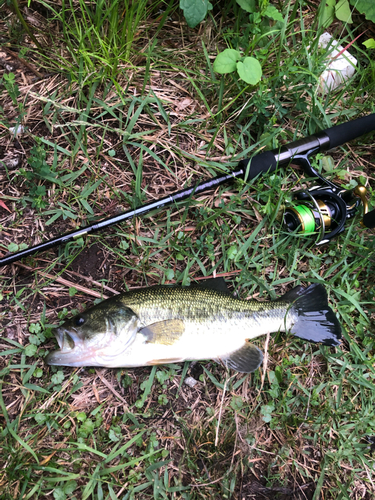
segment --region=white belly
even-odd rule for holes
[[[148,343],[144,335],[138,333],[135,337],[134,341],[121,356],[112,358],[110,367],[135,367],[149,365],[178,362],[189,360],[220,359],[241,348],[247,339],[252,339],[267,333],[285,329],[285,321],[275,320],[275,318],[262,318],[261,322],[240,320],[220,321],[201,324],[185,322],[185,330],[182,336],[171,345],[167,345],[155,343]],[[288,329],[291,325],[286,325]]]

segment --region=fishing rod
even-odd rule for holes
[[[353,190],[344,190],[335,184],[323,178],[311,165],[309,158],[312,154],[334,148],[361,136],[375,129],[375,113],[341,124],[307,137],[292,142],[277,149],[263,152],[248,159],[241,160],[235,169],[226,174],[219,175],[156,201],[149,202],[137,208],[128,210],[120,214],[64,234],[23,250],[7,255],[0,259],[0,266],[6,265],[31,255],[66,243],[110,226],[147,213],[153,210],[163,208],[228,182],[232,182],[237,178],[245,181],[256,178],[260,174],[273,172],[279,166],[285,166],[292,162],[302,167],[308,176],[317,179],[321,182],[321,186],[312,190],[303,191],[297,195],[294,205],[285,211],[284,220],[284,227],[289,231],[300,231],[307,235],[319,229],[322,235],[318,244],[326,243],[333,237],[343,231],[346,219],[353,217],[361,201],[366,208],[367,204],[365,197],[366,189],[362,186]],[[375,209],[365,216],[363,223],[368,227],[375,227]]]

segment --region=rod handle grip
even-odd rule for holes
[[[275,171],[277,164],[277,160],[274,153],[271,151],[266,151],[252,157],[248,159],[244,159],[239,162],[238,167],[243,170],[245,179],[247,180],[256,178],[259,174],[264,173],[270,173]]]
[[[329,138],[330,142],[329,149],[331,149],[350,141],[363,135],[374,130],[375,130],[375,113],[369,115],[347,122],[335,126],[331,128],[324,130],[324,132]]]

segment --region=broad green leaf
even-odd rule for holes
[[[60,384],[64,379],[64,375],[63,371],[59,370],[58,372],[54,374],[51,378],[51,382],[54,384]]]
[[[78,431],[78,436],[86,438],[93,433],[95,425],[93,421],[89,418],[85,420],[85,421],[80,427]]]
[[[256,4],[255,0],[236,0],[237,4],[244,10],[249,13],[252,13],[256,12]]]
[[[257,84],[260,80],[262,75],[262,69],[260,64],[258,60],[252,57],[246,57],[241,63],[241,61],[237,63],[237,68],[239,76],[243,80],[247,83],[253,85]]]
[[[44,424],[44,423],[47,419],[47,417],[43,414],[40,413],[36,414],[34,418],[36,422],[40,425]]]
[[[374,0],[350,0],[350,4],[356,8],[360,13],[365,15],[366,19],[371,21],[375,23],[375,4]]]
[[[31,323],[29,327],[29,332],[37,334],[42,331],[40,330],[42,329],[40,324],[38,323]]]
[[[227,254],[228,259],[235,259],[236,256],[238,252],[237,246],[235,245],[233,245],[228,249]]]
[[[208,11],[212,9],[212,4],[207,0],[180,0],[180,7],[184,12],[184,16],[189,27],[193,28],[197,26],[205,17]]]
[[[175,274],[173,269],[167,269],[165,272],[166,281],[167,280],[169,281],[173,279]]]
[[[34,356],[37,351],[37,346],[33,344],[30,344],[25,347],[24,352],[27,357],[31,357]]]
[[[69,481],[68,481],[64,487],[64,493],[68,495],[69,495],[72,493],[73,493],[77,486],[77,482],[73,480]]]
[[[80,422],[84,422],[87,418],[86,414],[84,412],[80,412],[76,414],[76,419]],[[62,380],[61,380],[58,382],[56,383],[62,382]]]
[[[54,491],[53,492],[53,496],[55,500],[66,500],[66,495],[61,487],[55,487]]]
[[[372,38],[369,39],[362,43],[364,44],[367,49],[375,49],[375,40]]]
[[[266,9],[264,13],[265,16],[276,21],[283,21],[283,17],[281,13],[278,11],[276,7],[270,4],[269,4]]]
[[[321,19],[320,21],[322,26],[326,28],[332,23],[334,19],[336,0],[323,0],[323,1],[320,8],[321,8]]]
[[[262,420],[267,423],[271,421],[272,419],[272,412],[274,411],[275,407],[273,404],[268,404],[270,405],[263,405],[261,408],[261,412],[263,415]]]
[[[111,428],[109,431],[109,432],[108,436],[111,441],[115,442],[119,441],[121,436],[120,436]]]
[[[240,59],[241,55],[237,50],[233,49],[225,49],[223,52],[219,53],[214,62],[213,68],[215,72],[221,74],[230,73],[236,70],[237,65],[237,61]]]
[[[18,247],[19,248],[17,244],[13,242],[9,244],[7,248],[8,248],[8,251],[12,253],[18,251]]]
[[[36,336],[38,335],[30,334],[28,339],[31,345],[32,344],[33,344],[37,346],[40,345],[40,339]]]
[[[339,0],[335,7],[336,18],[343,22],[348,23],[352,23],[351,10],[348,0]]]

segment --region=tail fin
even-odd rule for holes
[[[320,342],[328,346],[338,345],[341,338],[341,327],[334,313],[328,304],[327,292],[322,284],[313,284],[306,288],[296,287],[285,295],[280,299],[293,303],[293,308],[297,314],[298,318],[291,329],[291,333],[300,338],[312,342]]]

